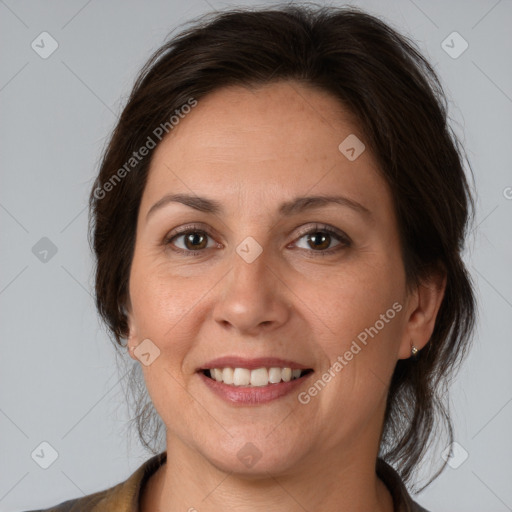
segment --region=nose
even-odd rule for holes
[[[234,251],[231,258],[232,265],[231,270],[220,283],[219,294],[214,307],[214,319],[225,331],[232,331],[230,335],[245,335],[256,336],[263,332],[267,335],[270,331],[282,326],[287,320],[290,314],[291,301],[290,296],[291,291],[279,274],[278,266],[272,262],[264,250],[254,261],[249,262]]]

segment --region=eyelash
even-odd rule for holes
[[[316,256],[330,256],[344,248],[350,247],[352,243],[349,237],[340,231],[327,225],[317,224],[314,227],[300,233],[297,239],[298,240],[309,234],[315,234],[319,232],[329,234],[341,243],[333,248],[327,250],[319,251],[309,250]],[[212,235],[206,230],[194,225],[188,225],[175,232],[168,235],[163,242],[165,246],[172,245],[172,242],[177,238],[193,233],[201,233],[213,239]],[[197,256],[205,252],[206,249],[198,250],[185,250],[180,248],[172,247],[173,251],[183,254],[186,256]],[[300,249],[304,250],[308,251],[308,249]]]

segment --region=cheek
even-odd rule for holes
[[[190,327],[187,320],[198,299],[201,295],[194,285],[200,284],[172,276],[161,267],[149,264],[144,267],[141,260],[134,259],[130,280],[130,298],[132,307],[134,331],[137,339],[136,343],[140,343],[145,339],[149,339],[158,347],[159,357],[152,366],[158,367],[161,380],[170,378],[163,373],[164,360],[167,368],[178,375],[190,346],[190,337],[195,334],[183,327]],[[155,379],[156,370],[147,368],[148,378]]]
[[[402,322],[400,312],[404,308],[405,292],[405,279],[402,268],[394,259],[374,254],[365,261],[360,261],[357,265],[332,274],[328,280],[324,280],[316,295],[317,311],[328,329],[329,335],[329,354],[333,356],[333,350],[347,349],[351,341],[358,339],[363,343],[377,337],[380,341],[374,348],[384,345],[397,338],[402,328]]]
[[[194,304],[204,292],[205,283],[200,279],[187,279],[178,275],[165,263],[155,263],[155,258],[141,258],[134,258],[130,279],[130,296],[133,307],[134,315],[140,328],[145,331],[139,334],[149,336],[151,334],[159,339],[193,308]]]
[[[192,321],[197,311],[194,307],[204,291],[199,289],[201,282],[184,279],[171,274],[162,267],[149,264],[144,269],[134,266],[130,284],[131,300],[139,343],[148,337],[158,348],[159,356],[148,366],[142,366],[146,388],[155,408],[166,425],[173,425],[174,430],[186,435],[184,417],[176,416],[176,411],[196,411],[197,405],[188,393],[183,390],[187,387],[191,367],[187,363],[187,358],[193,346],[193,340],[197,339],[197,322]]]
[[[323,287],[323,294],[317,294],[318,304],[322,304],[318,315],[311,315],[311,321],[316,323],[321,331],[329,333],[318,337],[318,346],[325,356],[326,364],[329,368],[324,368],[316,378],[330,380],[324,403],[342,415],[349,411],[364,415],[374,408],[386,394],[388,383],[396,363],[398,351],[403,330],[403,320],[405,285],[402,269],[390,259],[383,258],[380,265],[359,266],[357,271],[334,275]]]

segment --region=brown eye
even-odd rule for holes
[[[329,247],[331,240],[331,235],[320,231],[318,231],[307,235],[307,241],[313,249],[317,250],[326,249]]]
[[[306,241],[307,247],[303,247],[297,246],[301,249],[309,250],[311,252],[316,253],[315,256],[331,255],[345,248],[350,247],[351,243],[349,237],[342,232],[328,226],[316,225],[315,227],[303,233],[298,240],[305,239]],[[333,241],[337,241],[333,248],[331,245]]]
[[[164,241],[164,244],[172,246],[173,250],[187,254],[192,255],[198,254],[206,249],[217,245],[213,242],[208,246],[210,235],[204,231],[195,229],[189,229],[170,236]]]
[[[207,235],[201,232],[191,232],[184,235],[184,244],[187,249],[191,250],[202,249],[206,247],[207,243]]]

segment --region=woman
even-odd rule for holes
[[[125,347],[143,373],[151,404],[139,404],[138,424],[142,442],[155,454],[127,480],[113,487],[47,510],[186,511],[256,510],[405,512],[423,510],[406,491],[442,426],[451,434],[451,423],[443,404],[443,387],[468,347],[474,323],[475,307],[471,281],[460,256],[473,202],[462,166],[462,150],[448,125],[445,98],[435,73],[411,42],[378,19],[359,10],[292,6],[263,10],[232,10],[203,19],[158,50],[142,70],[110,141],[90,197],[91,237],[96,259],[96,305],[119,346]],[[157,438],[159,417],[165,428],[165,451],[154,450],[149,440]]]

